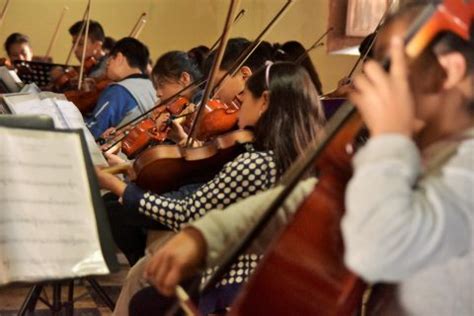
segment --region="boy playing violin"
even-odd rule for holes
[[[86,124],[96,139],[100,136],[109,128],[118,126],[127,123],[154,106],[156,102],[155,90],[152,83],[145,74],[146,69],[149,57],[149,52],[147,47],[136,39],[130,38],[123,38],[117,42],[111,52],[107,65],[107,77],[114,82],[107,87],[101,94],[91,117],[86,119]]]
[[[87,21],[79,21],[75,23],[69,28],[69,32],[72,37],[73,45],[77,43],[74,52],[76,57],[80,62],[82,59],[84,45],[87,45],[85,53],[85,61],[90,60],[94,63],[88,71],[88,76],[94,78],[101,78],[106,74],[107,56],[103,46],[105,41],[105,34],[102,26],[96,21],[91,20],[89,23],[89,30],[86,42],[84,39],[84,35],[80,35],[83,25]]]
[[[12,63],[17,60],[26,61],[31,61],[33,58],[33,53],[30,42],[29,37],[26,35],[18,33],[13,33],[9,35],[4,44],[4,47],[10,61]]]

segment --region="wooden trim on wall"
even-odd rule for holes
[[[329,53],[350,47],[357,46],[361,43],[363,37],[350,37],[345,35],[348,0],[328,0],[329,6],[329,10],[328,27],[332,27],[335,29],[328,35],[327,44],[327,49]]]
[[[382,17],[391,3],[395,4],[391,7],[395,9],[401,0],[329,0],[329,10],[328,27],[332,26],[335,30],[329,34],[327,44],[328,52],[333,52],[345,49],[359,46],[362,40],[375,29]]]

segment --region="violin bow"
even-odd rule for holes
[[[202,316],[201,314],[194,304],[191,300],[189,296],[186,292],[182,287],[178,285],[176,289],[176,295],[179,301],[180,306],[187,316]]]
[[[86,22],[85,30],[83,40],[84,41],[82,54],[81,61],[79,76],[78,83],[78,88],[79,92],[81,90],[84,73],[85,57],[88,42],[89,28],[90,24],[90,20],[91,4],[92,0],[89,0],[88,5],[87,17]]]
[[[8,10],[10,4],[10,0],[6,0],[6,1],[1,12],[0,17],[0,27],[1,27],[5,18],[7,10]]]
[[[233,22],[235,26],[245,15],[246,11],[245,9],[244,9],[242,9],[237,15],[235,18]],[[209,52],[213,52],[215,50],[221,39],[221,37],[219,37],[210,48],[209,51]]]
[[[51,52],[52,48],[56,42],[59,31],[59,30],[64,19],[66,13],[69,9],[69,7],[65,6],[64,7],[59,19],[53,35],[47,50],[45,55],[46,57],[50,57]]]
[[[301,64],[303,60],[307,57],[308,57],[309,52],[319,47],[324,45],[324,43],[322,41],[326,38],[328,34],[334,30],[334,28],[333,27],[329,27],[326,31],[326,32],[321,35],[314,43],[301,54],[295,59],[294,63],[299,65],[300,64]]]
[[[76,40],[74,44],[75,45],[72,45],[65,62],[65,65],[69,65],[70,59],[74,50],[77,48],[78,42],[78,40]],[[85,27],[85,23],[82,23],[80,31],[79,31],[77,39],[79,39],[82,37]],[[90,7],[89,3],[86,7],[86,8],[83,15],[82,21],[86,21],[85,20]]]
[[[134,26],[129,36],[130,37],[137,39],[144,27],[147,21],[147,13],[145,12],[143,12],[140,16],[138,20]]]
[[[294,2],[294,0],[287,0],[287,1],[262,31],[256,38],[239,56],[228,72],[224,75],[216,85],[219,89],[213,93],[216,94],[222,89],[224,80],[229,76],[234,76],[237,72],[245,63],[251,55],[259,46],[262,42],[265,35],[269,33],[276,24],[283,16]]]
[[[211,92],[215,86],[216,80],[217,71],[219,70],[225,51],[229,37],[235,14],[236,9],[240,6],[240,0],[231,0],[223,31],[219,43],[215,57],[207,80],[202,99],[198,108],[195,119],[193,121],[190,132],[187,139],[186,143],[186,147],[188,147],[195,137],[197,124],[200,118],[204,112],[203,110],[210,98]]]

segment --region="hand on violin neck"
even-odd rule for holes
[[[115,127],[111,127],[107,129],[106,129],[102,135],[100,136],[101,138],[106,140],[113,136],[116,132],[116,128]]]
[[[414,98],[409,85],[408,76],[408,70],[402,38],[393,38],[390,45],[391,67],[389,73],[385,72],[381,66],[373,61],[367,62],[364,66],[364,73],[357,76],[354,80],[355,91],[350,94],[351,101],[355,104],[359,111],[370,132],[372,137],[382,134],[402,134],[411,138],[415,132],[417,121],[415,117],[415,109]]]
[[[171,114],[167,112],[163,112],[159,114],[155,120],[155,126],[158,131],[164,131],[167,126],[168,128],[168,122],[171,117]]]
[[[176,121],[177,120],[172,120],[171,123],[170,130],[168,134],[168,138],[177,144],[181,144],[182,142],[187,140],[188,136],[181,124]]]

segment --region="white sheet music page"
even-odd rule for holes
[[[102,254],[96,223],[94,209],[79,136],[73,133],[65,133],[4,128],[0,127],[0,211],[0,284],[18,281],[35,281],[77,277],[90,275],[109,274],[108,269]]]
[[[55,127],[59,129],[82,129],[84,132],[90,155],[94,165],[108,165],[93,137],[89,130],[85,125],[82,115],[76,106],[71,102],[52,97],[42,98],[37,94],[11,94],[4,96],[5,101],[10,109],[14,114],[45,114],[53,118]]]
[[[46,99],[53,101],[61,112],[63,117],[67,123],[68,128],[77,129],[82,129],[84,132],[89,152],[94,165],[108,165],[108,164],[103,155],[93,136],[90,131],[85,125],[82,115],[76,106],[72,102],[64,100],[54,99]]]

